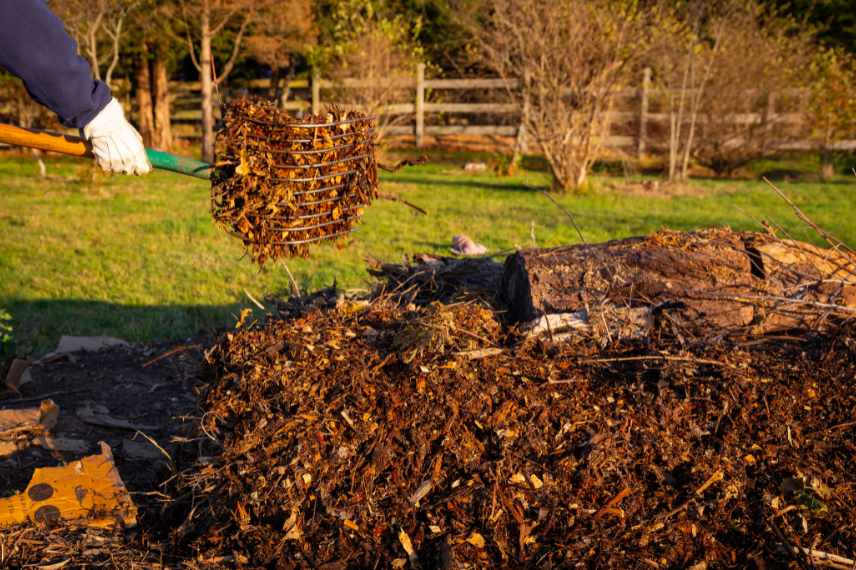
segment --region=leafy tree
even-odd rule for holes
[[[410,21],[403,15],[395,13],[389,3],[381,0],[344,0],[340,2],[324,2],[320,42],[312,57],[314,66],[334,82],[337,101],[357,107],[370,114],[379,116],[376,138],[381,141],[392,125],[409,117],[396,113],[391,104],[409,99],[417,62],[424,61],[424,52],[416,40],[421,26],[420,20]],[[353,79],[362,80],[369,85],[350,86]]]
[[[809,75],[811,90],[810,102],[811,122],[811,135],[821,153],[822,177],[827,180],[835,174],[832,157],[837,142],[856,135],[856,57],[841,48],[824,48],[817,52],[811,63]]]
[[[765,4],[818,30],[818,39],[828,47],[844,50],[856,55],[856,8],[852,0],[768,0]]]

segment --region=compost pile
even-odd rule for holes
[[[792,564],[810,568],[824,552],[826,566],[841,567],[856,554],[856,420],[856,329],[846,318],[828,318],[823,328],[749,337],[682,330],[663,317],[645,337],[617,339],[583,332],[560,342],[506,326],[497,299],[454,290],[454,284],[467,281],[461,262],[431,259],[422,264],[376,268],[391,280],[371,301],[325,301],[262,324],[247,324],[226,335],[209,355],[213,377],[201,393],[200,435],[211,446],[196,466],[184,472],[178,491],[192,501],[175,539],[194,548],[198,560],[255,567],[395,568],[568,567],[734,567]]]
[[[225,128],[217,134],[216,145],[217,162],[212,178],[212,213],[216,222],[227,231],[241,239],[249,256],[261,265],[267,261],[285,257],[308,256],[310,245],[345,237],[359,220],[365,207],[377,196],[377,173],[373,137],[374,119],[358,112],[332,108],[320,115],[311,115],[298,119],[279,109],[270,101],[242,98],[230,103],[225,114]]]

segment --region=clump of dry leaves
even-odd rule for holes
[[[242,240],[248,254],[259,264],[285,257],[308,255],[310,246],[323,241],[339,239],[348,234],[377,194],[378,181],[373,137],[374,119],[358,112],[332,108],[320,115],[311,115],[298,119],[279,109],[270,101],[242,98],[229,104],[225,116],[225,128],[217,134],[217,162],[212,178],[212,214],[218,225]]]

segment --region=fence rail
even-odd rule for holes
[[[429,101],[432,93],[480,90],[506,92],[518,88],[520,83],[497,78],[473,78],[469,79],[425,78],[425,65],[419,65],[413,78],[400,79],[384,84],[398,89],[413,91],[412,100],[388,104],[381,113],[407,118],[408,125],[395,124],[386,129],[390,134],[414,136],[416,146],[423,146],[428,136],[462,135],[492,137],[514,137],[518,135],[520,108],[517,104],[505,102],[453,101]],[[617,109],[609,113],[611,131],[604,141],[606,147],[643,156],[652,150],[659,140],[655,134],[669,126],[670,114],[656,109],[655,101],[661,100],[669,92],[652,87],[650,70],[645,69],[638,86],[617,91]],[[282,105],[286,110],[319,112],[328,99],[322,99],[323,92],[339,89],[363,89],[377,86],[377,80],[349,79],[336,83],[316,75],[310,79],[293,79],[287,86],[291,97]],[[200,103],[198,82],[175,83],[174,91],[173,120],[182,138],[199,139]],[[776,112],[778,97],[789,97],[795,100],[804,100],[808,92],[798,89],[789,89],[767,99],[765,112],[734,114],[728,119],[737,124],[749,124],[771,119],[781,124],[797,125],[805,119],[801,112]],[[271,91],[270,79],[258,79],[241,84],[240,91],[250,92]],[[809,141],[798,141],[782,145],[781,149],[811,149],[814,145]],[[843,150],[856,150],[856,140],[838,142],[834,147]],[[756,97],[762,94],[747,92],[746,97]],[[707,121],[702,115],[697,121],[702,124]],[[444,119],[446,124],[433,124]],[[482,121],[472,121],[476,116]]]

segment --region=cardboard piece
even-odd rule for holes
[[[81,421],[93,425],[104,427],[130,430],[135,431],[153,431],[159,428],[153,425],[141,424],[134,423],[122,418],[113,417],[106,406],[89,401],[76,410],[76,414]]]
[[[61,355],[83,351],[84,352],[94,352],[113,347],[120,346],[129,346],[129,343],[121,339],[105,336],[64,336],[61,337],[57,347],[54,351],[44,356],[43,359],[47,359]]]
[[[51,400],[43,400],[39,407],[0,410],[0,457],[5,457],[27,447],[32,444],[44,439],[47,434],[56,424],[59,414],[59,407]]]
[[[15,358],[12,362],[5,379],[5,385],[14,392],[18,392],[20,387],[32,381],[32,377],[30,371],[31,361],[24,359]]]
[[[137,522],[137,510],[116,468],[110,446],[100,441],[101,454],[92,455],[62,466],[36,469],[25,491],[5,499],[0,499],[0,527],[18,525],[27,523],[51,525],[62,521],[78,521],[87,526],[96,528],[133,527]]]

